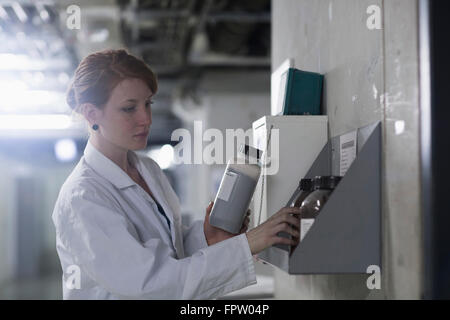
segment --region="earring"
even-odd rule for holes
[[[99,126],[96,124],[95,123],[92,127],[93,130],[98,130]]]

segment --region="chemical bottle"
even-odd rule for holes
[[[303,201],[309,194],[309,193],[313,191],[313,179],[306,178],[299,180],[299,184],[293,195],[289,201],[288,206],[289,207],[300,207]]]
[[[242,145],[236,157],[228,161],[226,169],[222,178],[218,192],[216,196],[209,220],[211,225],[219,228],[234,234],[239,233],[243,223],[252,197],[259,179],[261,171],[261,164],[260,162],[262,151],[247,145]]]
[[[310,192],[307,196],[302,202],[300,206],[300,242],[301,242],[315,221],[316,218],[333,191],[341,179],[343,177],[337,176],[316,176],[312,181],[314,191]]]
[[[304,178],[299,181],[298,186],[291,197],[288,202],[287,207],[300,207],[303,201],[313,190],[313,179]],[[284,244],[278,244],[274,246],[286,251],[290,251],[296,247],[292,248],[288,245]],[[290,239],[292,238],[291,235],[285,232],[280,232],[276,235],[278,236]]]

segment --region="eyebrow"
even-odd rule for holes
[[[122,102],[122,103],[129,102],[137,102],[137,100],[135,99],[128,99],[123,101]],[[153,95],[154,94],[150,94],[145,100],[146,100],[152,97]]]

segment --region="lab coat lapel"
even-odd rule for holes
[[[171,239],[174,247],[179,258],[184,257],[184,252],[180,219],[179,215],[174,215],[174,210],[169,204],[167,200],[172,198],[161,188],[161,183],[158,179],[158,173],[151,170],[151,168],[147,168],[135,152],[130,150],[128,154],[129,158],[136,166],[141,175],[146,182],[156,198],[156,199],[163,208],[171,224]],[[94,147],[88,140],[84,153],[86,162],[97,172],[102,176],[107,179],[119,189],[123,189],[136,184],[123,170]]]
[[[157,180],[156,173],[150,172],[150,170],[144,165],[140,159],[138,159],[139,167],[141,174],[156,198],[156,199],[163,208],[171,224],[171,237],[172,243],[177,253],[177,256],[180,258],[184,257],[184,251],[182,241],[182,234],[179,229],[180,229],[180,222],[178,217],[174,217],[174,211],[167,201],[168,196],[162,188],[160,181]]]
[[[139,162],[141,174],[149,186],[150,189],[154,195],[156,199],[163,208],[172,226],[174,219],[172,209],[168,204],[164,193],[160,185],[161,184],[156,181],[157,178],[147,170],[146,171],[145,165],[144,167],[140,161]]]
[[[170,194],[169,190],[163,189],[165,188],[160,188],[160,189],[164,195],[164,201],[167,207],[170,207],[170,211],[172,215],[174,223],[172,229],[172,240],[173,244],[176,249],[177,254],[179,258],[184,258],[185,256],[183,242],[183,236],[181,222],[181,218],[179,210],[179,204],[177,207],[178,199],[173,199],[174,193]],[[160,183],[159,186],[163,186]]]

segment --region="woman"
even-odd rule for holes
[[[122,50],[108,50],[89,55],[79,64],[66,99],[72,109],[83,115],[89,125],[90,136],[82,158],[61,188],[52,217],[56,228],[57,248],[63,271],[63,299],[204,299],[217,297],[252,284],[256,283],[252,256],[274,244],[297,244],[299,221],[291,215],[299,210],[294,208],[284,208],[258,227],[246,232],[247,218],[241,234],[233,235],[208,224],[212,203],[207,207],[205,220],[196,222],[189,227],[183,226],[181,222],[179,201],[168,180],[154,160],[139,155],[133,151],[145,148],[152,120],[151,109],[152,98],[158,89],[155,75],[144,62]],[[276,236],[279,231],[289,232],[295,239],[288,239]]]

